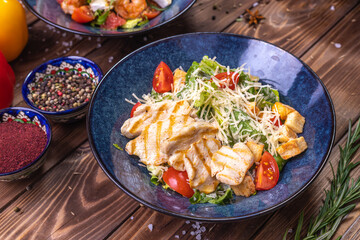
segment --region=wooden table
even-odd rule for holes
[[[90,150],[84,121],[69,125],[52,123],[53,139],[49,155],[44,165],[38,173],[29,179],[7,183],[0,182],[0,239],[189,239],[196,239],[196,230],[201,229],[200,239],[281,239],[287,228],[295,230],[300,211],[305,211],[305,224],[309,222],[310,215],[317,212],[324,196],[323,189],[328,187],[331,174],[330,164],[327,164],[315,182],[298,198],[278,211],[246,221],[222,224],[191,222],[161,214],[141,205],[118,189],[107,177],[99,167]],[[178,34],[192,32],[227,32],[246,35],[262,39],[275,44],[299,57],[313,69],[323,81],[330,93],[335,106],[337,123],[335,146],[329,160],[335,167],[339,158],[338,146],[344,144],[349,119],[356,121],[360,115],[360,6],[357,0],[323,0],[315,1],[285,0],[281,1],[271,0],[266,1],[248,0],[199,0],[184,14],[176,20],[167,25],[143,35],[120,39],[81,36],[55,29],[27,12],[27,19],[29,30],[29,42],[20,57],[11,63],[16,75],[17,81],[13,106],[26,106],[21,95],[21,84],[29,71],[46,60],[61,56],[72,55],[84,56],[98,63],[105,73],[115,63],[134,50],[155,40]],[[336,236],[343,235],[345,239],[360,239],[360,208],[358,204],[354,211],[345,219],[336,233]],[[255,28],[249,26],[245,18],[238,18],[246,13],[246,9],[257,10],[266,18]],[[360,176],[360,167],[354,173],[355,178]],[[295,231],[290,232],[289,237],[293,237]],[[13,211],[17,206],[21,211]],[[354,157],[359,159],[360,152]]]

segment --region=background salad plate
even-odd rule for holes
[[[97,27],[93,27],[89,24],[84,24],[78,23],[72,20],[70,15],[63,12],[59,3],[55,0],[24,0],[23,2],[32,13],[47,23],[63,30],[78,34],[94,36],[101,36],[116,37],[127,36],[147,31],[160,26],[176,18],[186,11],[194,4],[195,0],[172,0],[172,4],[158,16],[152,19],[148,23],[141,27],[137,27],[132,29],[127,29],[119,28],[116,30],[108,30]]]
[[[192,220],[222,222],[244,219],[267,213],[281,207],[301,194],[319,174],[326,163],[333,144],[335,133],[335,116],[333,104],[329,94],[321,80],[307,65],[293,55],[269,43],[256,39],[233,34],[213,33],[194,33],[170,37],[147,45],[130,54],[117,63],[106,75],[95,91],[91,102],[87,119],[88,136],[93,153],[101,167],[111,180],[121,189],[136,200],[149,207],[160,212]],[[129,156],[126,152],[116,149],[112,144],[118,144],[123,150],[129,139],[121,135],[120,129],[125,120],[129,118],[132,105],[124,101],[125,98],[136,100],[132,98],[132,92],[139,96],[151,92],[153,73],[160,61],[165,61],[173,71],[181,65],[186,71],[193,61],[200,61],[205,54],[211,58],[215,56],[221,64],[236,67],[240,66],[245,62],[250,69],[252,75],[259,76],[262,83],[266,83],[279,90],[281,101],[295,108],[306,118],[303,135],[308,143],[308,148],[305,152],[289,161],[282,172],[278,184],[272,189],[268,191],[260,191],[254,196],[247,198],[237,196],[232,203],[227,205],[201,204],[191,205],[188,199],[173,191],[164,189],[151,183],[149,175],[146,168],[139,165],[138,157]]]

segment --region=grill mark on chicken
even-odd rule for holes
[[[209,174],[210,176],[211,174],[211,170],[207,164],[206,163],[204,159],[205,159],[204,155],[202,154],[198,146],[198,143],[194,143],[194,148],[197,155],[200,160],[204,166],[206,170]],[[206,148],[208,153],[209,153],[209,148],[205,145],[207,144],[204,144],[205,148]],[[210,154],[209,155],[211,158]]]
[[[151,125],[147,126],[146,126],[143,132],[144,149],[145,154],[145,158],[149,157],[148,156],[147,148],[148,134],[149,126]]]
[[[160,144],[162,129],[161,130],[162,126],[163,121],[162,123],[162,121],[158,121],[157,124],[156,140],[156,156],[158,160],[160,157]]]

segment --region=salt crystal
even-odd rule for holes
[[[189,224],[191,222],[188,220],[184,223]]]
[[[131,215],[130,220],[133,220],[135,218],[132,216]]]
[[[196,240],[201,240],[201,235],[199,234],[197,235],[196,236]]]
[[[83,38],[83,37],[77,34],[75,34],[75,39],[80,40],[84,39]]]
[[[145,35],[143,38],[144,41],[147,41],[147,37]]]
[[[192,231],[190,233],[192,236],[196,234],[194,233],[196,232]]]
[[[101,48],[102,45],[99,43],[97,44],[97,48]]]
[[[101,40],[102,39],[98,37],[97,40],[97,42],[100,42]]]
[[[47,52],[50,50],[47,48],[46,47],[44,51]]]
[[[69,44],[68,42],[62,42],[62,45],[66,47],[70,45]]]
[[[78,56],[79,52],[78,49],[77,51],[76,49],[75,54],[77,54]]]
[[[56,41],[56,44],[59,44],[59,41]]]
[[[206,227],[203,226],[199,229],[203,232],[207,231],[206,230]]]
[[[89,42],[91,39],[91,37],[88,37]]]
[[[292,233],[293,231],[294,230],[290,228],[288,231],[288,233]]]
[[[44,57],[41,59],[44,61],[47,59]]]
[[[153,224],[149,224],[148,227],[150,231],[151,233],[153,229]]]
[[[177,235],[173,236],[177,239],[179,239],[179,235]]]
[[[340,43],[336,43],[333,45],[337,48],[341,48],[341,44]]]
[[[201,234],[201,230],[196,230],[195,233],[196,235]]]
[[[20,87],[20,84],[18,82],[16,85],[16,88]],[[28,187],[27,186],[27,188],[28,188]]]
[[[185,235],[186,233],[185,229],[184,231],[183,229],[182,234]]]
[[[67,37],[65,36],[67,35],[65,31],[62,35],[63,37]]]
[[[255,7],[259,5],[258,4],[260,3],[256,2],[251,6]]]
[[[194,225],[193,223],[192,226],[195,230],[196,226],[195,223]]]
[[[331,11],[335,11],[335,7],[332,5],[330,8]]]
[[[66,51],[66,50],[64,50],[63,52],[65,55]]]

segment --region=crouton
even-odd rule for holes
[[[283,144],[279,147],[276,149],[278,153],[282,158],[286,160],[297,155],[301,153],[307,149],[307,144],[304,138],[305,137],[298,137],[300,138],[293,139]]]
[[[303,131],[303,127],[305,123],[305,118],[298,113],[300,112],[294,111],[290,113],[289,113],[286,119],[285,124],[288,127],[296,133],[300,133]]]
[[[274,112],[278,112],[280,115],[280,119],[284,121],[285,120],[287,119],[288,114],[296,110],[293,108],[280,102],[276,102],[272,107],[272,111]]]
[[[256,102],[249,102],[251,103],[247,104],[247,112],[251,115],[256,115],[254,116],[258,115],[259,111],[260,111],[258,107],[256,106]]]
[[[262,154],[264,146],[264,144],[260,143],[258,144],[252,141],[248,141],[246,144],[246,146],[250,149],[254,156],[254,160],[255,162],[259,162],[261,159]]]
[[[286,125],[282,125],[281,127],[280,125],[279,131],[280,137],[278,139],[279,142],[287,142],[292,139],[297,138],[297,134],[287,126]]]
[[[243,182],[238,185],[232,186],[231,187],[236,195],[239,196],[249,197],[250,196],[256,192],[255,187],[255,185],[252,179],[248,174],[244,179]]]
[[[174,71],[173,82],[173,90],[174,92],[178,92],[185,83],[185,79],[186,73],[185,71],[181,70],[179,68]]]

